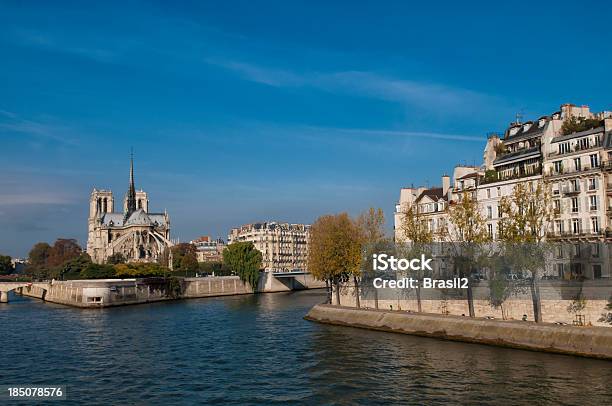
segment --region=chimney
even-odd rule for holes
[[[450,176],[449,176],[445,174],[445,175],[442,176],[442,183],[443,195],[446,196],[450,187]]]

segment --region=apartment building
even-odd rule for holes
[[[224,249],[226,246],[225,242],[220,238],[214,240],[209,236],[202,236],[189,242],[196,247],[196,257],[198,262],[222,262],[223,258],[222,254]]]
[[[310,225],[269,222],[247,224],[237,228],[233,228],[228,236],[228,245],[234,242],[247,241],[252,242],[256,248],[262,253],[262,268],[269,272],[285,272],[298,270],[303,271],[307,270],[308,243],[310,234]]]
[[[489,136],[483,154],[483,164],[479,167],[458,166],[454,169],[452,187],[444,188],[449,182],[448,177],[442,177],[442,188],[402,188],[395,214],[395,236],[397,241],[403,240],[402,229],[403,211],[412,204],[416,205],[422,218],[434,234],[443,226],[452,227],[448,220],[448,207],[461,199],[466,192],[477,199],[481,212],[487,223],[487,229],[494,241],[498,237],[499,205],[502,197],[511,195],[516,183],[526,183],[531,187],[542,180],[550,188],[555,220],[547,225],[546,236],[548,240],[566,243],[568,253],[558,253],[558,259],[593,257],[599,263],[589,268],[591,272],[582,272],[593,277],[610,274],[610,269],[600,269],[598,264],[609,268],[608,242],[612,242],[612,134],[612,112],[592,113],[588,107],[565,104],[556,112],[533,121],[511,123],[502,136],[494,134]],[[594,127],[575,132],[564,130],[563,123],[574,118],[581,120],[590,120]],[[564,274],[561,265],[558,274]]]

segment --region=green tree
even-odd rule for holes
[[[187,243],[180,243],[171,247],[172,255],[172,267],[174,272],[186,272],[193,271],[197,270],[197,263],[196,248],[194,245]],[[191,257],[184,261],[183,261],[185,257]],[[183,270],[183,263],[187,267]]]
[[[180,271],[184,273],[185,276],[191,275],[192,276],[197,272],[199,268],[197,260],[194,253],[194,255],[184,255],[181,260],[180,265]]]
[[[99,264],[91,263],[84,268],[84,269],[80,271],[80,279],[107,279],[116,277],[114,265],[106,264]]]
[[[14,270],[14,268],[11,261],[11,257],[10,256],[0,255],[0,275],[4,275],[11,274]]]
[[[142,263],[134,262],[136,263],[118,264],[113,266],[115,271],[115,276],[123,278],[144,277],[159,277],[166,276],[168,269],[156,263]]]
[[[48,268],[47,261],[51,251],[51,247],[48,243],[44,242],[39,242],[34,245],[30,251],[28,257],[28,266],[26,272],[38,278],[46,278],[48,273]]]
[[[362,236],[359,228],[351,218],[345,213],[334,215],[327,215],[319,217],[311,227],[308,257],[308,270],[317,279],[326,281],[329,287],[336,286],[336,303],[340,305],[340,283],[348,280],[350,275],[360,275],[362,258]]]
[[[443,231],[445,238],[449,241],[454,260],[455,267],[458,272],[460,277],[466,277],[470,278],[477,267],[489,255],[486,251],[486,244],[492,240],[492,236],[488,232],[486,225],[486,220],[480,210],[479,204],[474,195],[470,192],[464,192],[460,195],[460,199],[449,207],[449,220],[451,224]],[[475,317],[473,294],[471,283],[469,283],[467,289],[467,294],[468,308],[470,317]]]
[[[88,254],[84,253],[79,256],[71,259],[69,259],[59,266],[55,267],[50,270],[50,277],[62,280],[81,279],[82,277],[81,272],[83,271],[92,264],[91,259]]]
[[[199,273],[212,275],[219,276],[228,276],[232,275],[232,271],[226,266],[221,262],[213,261],[215,262],[202,262],[198,263],[198,269]]]
[[[405,204],[402,208],[401,222],[400,229],[403,237],[400,242],[409,242],[417,244],[429,244],[433,242],[434,236],[432,230],[430,230],[422,213],[418,209],[417,204]]]
[[[262,264],[262,253],[256,249],[252,242],[235,242],[227,246],[223,252],[223,261],[224,265],[239,276],[242,281],[249,284],[254,292],[257,288]]]
[[[539,284],[550,248],[544,241],[548,225],[552,221],[553,213],[549,188],[541,181],[517,183],[514,187],[512,194],[504,197],[500,201],[499,238],[502,242],[506,257],[511,259],[511,268],[517,272],[530,274],[530,285],[535,321],[542,322]]]
[[[571,117],[565,119],[562,125],[561,129],[562,135],[568,135],[574,133],[588,130],[603,125],[602,120],[588,118],[571,116]]]
[[[371,258],[387,245],[388,241],[384,228],[385,222],[384,211],[380,208],[369,208],[368,210],[360,214],[356,221],[357,227],[359,228],[363,247],[362,246],[363,257],[362,262],[363,268],[360,273],[352,273],[354,285],[354,292],[356,299],[356,307],[360,308],[360,295],[361,275],[366,274],[371,275],[375,272],[372,268],[372,263]],[[378,308],[378,301],[377,290],[374,288],[375,302],[375,307]]]
[[[113,265],[125,263],[127,262],[125,257],[122,253],[118,252],[117,252],[108,257],[106,261],[106,265],[107,264]]]
[[[434,233],[429,227],[423,213],[419,210],[417,204],[405,204],[402,211],[402,220],[400,228],[403,239],[397,242],[401,245],[402,256],[406,258],[416,258],[421,256],[421,254],[429,254],[431,245],[434,240]],[[420,283],[416,287],[417,305],[418,312],[422,311]],[[423,271],[414,271],[415,275],[419,281],[424,277]],[[441,234],[446,233],[446,228],[442,228]]]

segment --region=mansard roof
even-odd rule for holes
[[[478,172],[471,172],[473,173],[469,173],[457,179],[459,180],[475,178],[478,178],[479,176]]]
[[[535,147],[524,149],[514,152],[505,154],[500,156],[496,158],[493,164],[498,165],[515,161],[528,158],[537,157],[541,155],[540,147],[536,145]]]
[[[504,139],[505,142],[512,142],[532,138],[536,136],[541,136],[544,130],[545,126],[539,127],[539,120],[535,122],[530,121],[520,124],[518,124],[507,129]],[[519,127],[517,132],[513,135],[510,135],[510,129],[515,127]],[[524,132],[524,124],[531,124],[529,128]]]
[[[443,190],[444,189],[440,187],[438,188],[432,188],[424,190],[417,198],[416,201],[420,201],[423,197],[427,196],[428,197],[435,202],[443,198],[444,198]]]
[[[583,131],[555,137],[551,140],[551,143],[555,143],[564,141],[576,138],[593,134],[599,133],[604,131],[604,127],[603,126],[599,126],[588,130]]]

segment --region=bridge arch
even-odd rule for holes
[[[8,296],[9,292],[17,289],[30,288],[35,287],[42,290],[41,299],[44,300],[48,289],[47,283],[18,282],[2,282],[0,285],[0,303],[8,303]]]

